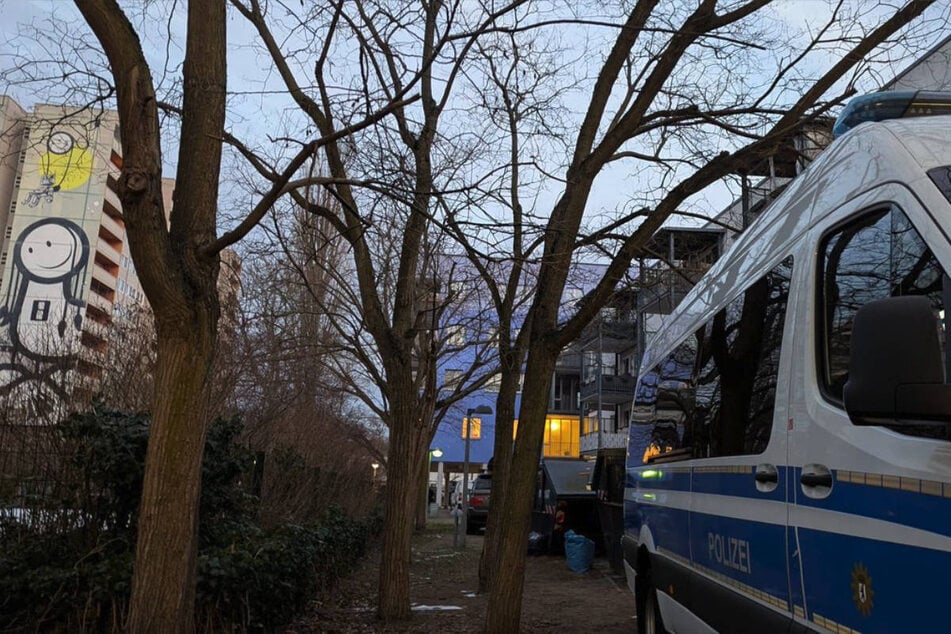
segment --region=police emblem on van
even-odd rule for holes
[[[864,616],[869,616],[874,605],[874,591],[872,588],[872,579],[867,569],[861,562],[857,562],[852,569],[851,580],[852,599],[860,613]]]

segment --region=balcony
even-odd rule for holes
[[[124,227],[114,218],[108,213],[103,213],[101,217],[100,225],[119,240],[124,239],[125,234]]]
[[[597,349],[603,352],[620,352],[636,346],[637,337],[636,322],[632,317],[625,319],[597,319],[588,325],[583,332],[579,340],[583,349],[587,351]]]
[[[114,215],[121,214],[122,206],[118,196],[111,188],[106,187],[104,197],[106,205],[103,206],[107,214]],[[112,207],[111,211],[108,207]]]
[[[90,292],[86,298],[87,303],[110,315],[112,314],[113,306],[110,300],[95,292]],[[105,275],[107,274],[100,269],[99,270]],[[99,267],[94,267],[92,268],[96,269]]]
[[[118,250],[111,245],[104,239],[100,238],[96,246],[97,252],[103,255],[118,267],[121,263],[121,256]]]
[[[620,432],[603,432],[600,436],[601,444],[599,448],[599,434],[596,432],[582,435],[580,439],[580,450],[582,455],[596,453],[598,449],[619,448],[627,448],[628,441],[627,430]]]
[[[614,405],[632,401],[636,384],[636,377],[629,375],[613,375],[605,374],[601,377],[600,390],[597,376],[593,381],[580,385],[580,397],[582,402],[594,401],[600,396],[601,404]]]
[[[116,276],[107,271],[96,263],[92,268],[93,272],[93,279],[99,282],[114,292],[116,288],[117,282]]]
[[[107,340],[110,333],[110,326],[98,322],[93,319],[87,317],[87,318],[83,320],[83,330],[102,340]]]

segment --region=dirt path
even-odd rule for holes
[[[483,540],[481,536],[468,536],[466,550],[453,549],[452,523],[445,519],[431,520],[427,532],[414,537],[411,573],[411,599],[415,607],[413,620],[405,624],[385,627],[374,619],[379,553],[376,549],[357,571],[342,582],[333,592],[319,598],[308,615],[286,631],[302,634],[313,632],[379,632],[458,633],[479,632],[486,605],[485,597],[476,595],[478,562]],[[601,634],[635,631],[634,601],[623,578],[611,575],[607,561],[599,557],[591,571],[579,575],[567,569],[563,556],[529,557],[527,561],[522,623],[522,632],[597,632]]]

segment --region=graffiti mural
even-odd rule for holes
[[[77,224],[64,218],[43,218],[25,227],[15,242],[10,280],[0,311],[0,394],[8,392],[20,384],[35,381],[60,396],[64,396],[62,385],[56,381],[57,374],[66,370],[72,360],[76,341],[81,330],[84,302],[82,296],[86,270],[89,262],[90,248],[87,236]]]
[[[26,206],[37,207],[41,202],[52,203],[56,192],[76,189],[88,182],[92,173],[93,156],[89,149],[80,145],[70,133],[59,130],[50,134],[46,143],[46,151],[41,157],[40,162],[41,174],[39,187],[29,193],[25,201]]]

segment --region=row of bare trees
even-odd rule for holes
[[[797,24],[782,0],[625,0],[616,4],[518,0],[336,1],[297,6],[277,0],[195,0],[122,6],[118,0],[74,0],[107,61],[99,68],[73,62],[67,75],[113,94],[120,114],[124,159],[120,190],[133,257],[155,316],[157,361],[152,402],[154,428],[149,447],[130,624],[131,631],[190,631],[194,583],[194,522],[202,447],[212,396],[220,312],[215,285],[220,252],[259,226],[267,239],[248,248],[254,286],[266,288],[255,309],[279,316],[290,299],[307,309],[265,325],[274,347],[255,350],[268,358],[245,392],[281,387],[285,409],[265,416],[302,416],[311,405],[315,380],[358,399],[388,427],[386,518],[378,608],[381,619],[409,619],[409,541],[424,462],[435,425],[454,402],[500,371],[493,498],[482,578],[489,600],[486,631],[518,631],[531,491],[542,441],[550,382],[558,354],[598,312],[653,232],[677,211],[695,206],[705,189],[762,161],[814,116],[825,115],[880,67],[928,44],[949,9],[931,0],[886,3],[828,0],[825,20]],[[494,327],[465,380],[449,391],[438,380],[445,325],[475,318]],[[607,265],[582,304],[567,312],[561,298],[572,266],[594,256]],[[178,153],[174,211],[167,226],[160,193],[164,150]],[[241,161],[242,196],[220,191],[222,155]],[[477,274],[479,309],[455,316],[454,288],[471,287]],[[182,46],[179,58],[169,51],[163,69],[150,63],[155,31]],[[319,361],[309,372],[287,377],[279,360],[297,354]],[[244,210],[221,232],[218,209]],[[37,78],[50,60],[37,61],[18,77]],[[513,411],[521,371],[526,375],[520,412]],[[248,115],[250,98],[276,116]],[[277,257],[293,270],[277,272],[267,265]],[[520,428],[514,445],[508,441],[516,413]],[[326,402],[339,415],[352,402]],[[509,574],[494,574],[500,560]]]

